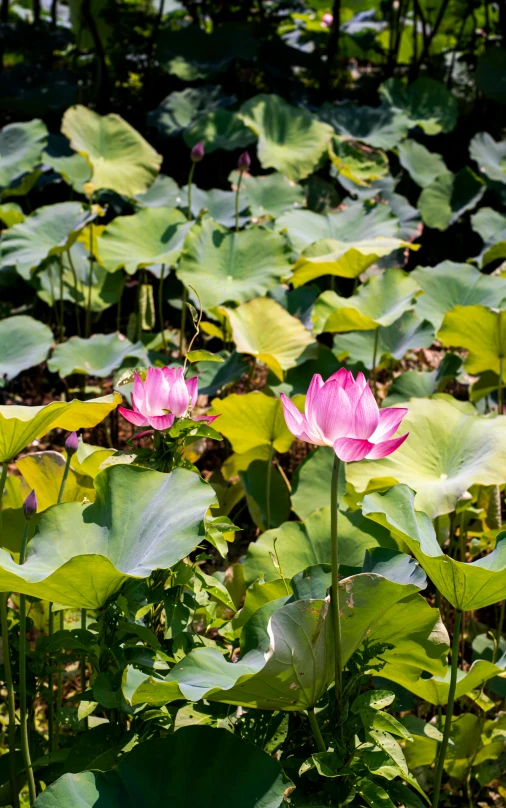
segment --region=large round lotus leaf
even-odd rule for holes
[[[233,59],[254,60],[258,49],[258,40],[254,37],[252,25],[248,23],[243,24],[230,22],[213,27],[212,33],[206,33],[197,23],[177,30],[163,29],[158,38],[156,56],[163,69],[185,81],[194,81],[200,78],[206,78],[225,69]]]
[[[240,114],[245,124],[253,130],[258,137],[257,155],[263,168],[274,168],[292,180],[298,181],[310,175],[326,153],[328,144],[333,133],[332,127],[320,121],[305,109],[292,106],[279,96],[262,94],[252,98],[242,105]]]
[[[407,311],[397,320],[389,326],[380,326],[379,330],[376,357],[377,366],[386,358],[392,357],[399,360],[409,351],[429,347],[434,340],[435,334],[432,324],[418,317],[414,311]],[[335,335],[333,348],[334,352],[340,360],[349,359],[350,363],[362,362],[367,369],[372,369],[376,330]]]
[[[470,143],[469,152],[472,159],[476,162],[479,169],[488,179],[502,183],[506,183],[506,139],[498,142],[496,142],[490,134],[481,132],[475,135]]]
[[[254,176],[244,173],[242,177],[240,191],[240,199],[246,202],[253,217],[261,217],[267,215],[277,217],[286,210],[303,206],[306,202],[303,188],[294,182],[289,180],[282,174],[277,171],[267,175],[259,176]],[[235,170],[228,177],[235,190],[238,184],[239,171]]]
[[[448,173],[448,169],[441,155],[429,151],[426,147],[414,140],[408,139],[398,146],[399,160],[403,168],[407,170],[412,179],[422,188],[428,186],[442,174]]]
[[[61,254],[77,239],[78,231],[85,225],[85,216],[81,204],[76,202],[63,202],[41,207],[35,213],[28,217],[21,223],[14,226],[3,234],[1,244],[1,262],[4,267],[14,266],[19,274],[26,280],[30,279],[31,271],[37,268],[48,256]]]
[[[295,250],[301,252],[315,242],[324,239],[335,239],[342,242],[355,242],[380,236],[385,237],[393,237],[397,235],[399,228],[399,222],[386,205],[379,204],[366,207],[359,201],[353,201],[341,210],[323,215],[307,210],[294,210],[286,212],[277,219],[275,224],[277,231],[286,230]]]
[[[295,711],[310,708],[324,695],[334,678],[334,662],[332,618],[328,600],[316,599],[285,603],[285,597],[262,606],[245,625],[243,632],[250,632],[255,645],[237,664],[227,662],[217,648],[196,649],[178,663],[164,679],[156,679],[132,668],[128,669],[123,686],[125,697],[133,704],[163,704],[183,697],[193,701],[201,698],[262,709]],[[428,670],[439,675],[445,671],[441,659],[448,647],[433,631],[437,610],[433,610],[416,594],[420,587],[410,581],[392,581],[374,572],[344,578],[340,583],[340,600],[342,620],[342,656],[344,665],[365,639],[376,641],[376,624],[382,642],[387,641],[385,637],[389,616],[391,620],[391,635],[401,638],[402,654],[407,657],[415,650],[417,661],[426,653]],[[413,596],[417,603],[412,611],[424,609],[432,614],[421,632],[416,620],[413,632],[402,616],[407,613],[406,605]]]
[[[221,415],[215,426],[230,441],[235,452],[243,454],[264,445],[268,447],[271,443],[275,450],[282,453],[289,451],[294,438],[286,425],[283,413],[282,402],[278,399],[268,396],[261,392],[257,391],[240,395],[234,393],[222,399],[213,399],[211,413]]]
[[[48,165],[56,172],[61,175],[66,182],[78,193],[82,193],[83,185],[91,179],[92,171],[92,167],[88,160],[82,155],[72,150],[69,145],[69,141],[64,136],[49,134],[48,142],[43,154],[44,163]]]
[[[263,297],[254,299],[234,309],[222,309],[228,317],[237,352],[253,355],[257,360],[266,364],[281,381],[285,370],[317,357],[318,347],[312,336],[299,319],[290,315],[283,307],[272,299]]]
[[[381,403],[381,407],[390,407],[407,401],[411,398],[426,398],[434,394],[443,392],[449,381],[459,373],[462,363],[461,359],[457,354],[447,353],[436,370],[420,372],[413,370],[402,373],[395,377],[388,391],[388,395]]]
[[[61,131],[69,139],[71,147],[89,160],[93,168],[91,181],[95,189],[108,189],[129,197],[145,192],[152,183],[159,172],[162,158],[135,129],[117,114],[102,116],[84,106],[78,105],[67,109],[63,117]]]
[[[128,274],[134,274],[138,268],[156,264],[174,265],[181,252],[184,240],[191,226],[182,212],[174,208],[157,207],[142,210],[133,215],[116,217],[105,229],[98,239],[97,247],[100,261],[107,270],[111,272],[123,267]]]
[[[100,422],[114,409],[121,403],[121,396],[117,393],[82,402],[76,399],[67,402],[57,400],[48,405],[36,407],[13,405],[0,405],[0,462],[11,460],[34,440],[40,438],[52,429],[59,428],[68,431],[75,431],[82,428],[91,428]]]
[[[287,521],[278,528],[263,533],[259,539],[249,545],[244,567],[246,582],[251,583],[261,577],[267,581],[275,580],[279,574],[273,565],[274,540],[276,540],[276,552],[279,558],[282,571],[285,578],[291,578],[311,565],[331,564],[330,522],[330,507],[315,511],[305,522]],[[371,529],[369,520],[365,519],[361,511],[346,513],[340,511],[338,520],[340,564],[349,567],[362,567],[366,550],[373,547],[381,546],[396,549],[397,545],[386,530]]]
[[[234,191],[228,191],[220,189],[203,190],[192,184],[191,209],[192,214],[195,218],[204,211],[209,213],[210,217],[220,224],[226,227],[235,227],[236,219],[236,195]],[[251,217],[244,215],[247,205],[247,200],[243,194],[239,201],[239,226],[242,227]],[[180,189],[178,198],[176,202],[179,207],[187,211],[188,195],[188,185]]]
[[[391,109],[384,107],[372,107],[347,104],[348,105],[332,104],[325,102],[320,110],[320,118],[332,126],[337,134],[345,138],[359,141],[375,148],[391,150],[407,135],[408,129],[407,124],[403,117],[395,114]]]
[[[484,243],[484,248],[480,256],[481,266],[485,266],[493,260],[506,258],[506,216],[491,208],[487,207],[482,207],[471,218],[471,223],[473,230],[477,232],[481,237]]]
[[[326,508],[329,504],[330,488],[335,456],[332,447],[321,446],[317,448],[309,454],[295,470],[292,480],[292,505],[295,512],[301,520],[306,521],[309,516],[319,509]],[[339,501],[342,501],[345,491],[344,467],[340,469],[339,486]]]
[[[415,509],[417,497],[407,485],[396,485],[384,494],[376,493],[366,495],[363,501],[363,511],[364,515],[388,528],[396,539],[404,541],[443,596],[456,608],[463,611],[479,609],[498,602],[506,598],[506,532],[500,533],[494,551],[472,563],[458,561],[444,554],[437,540],[436,533],[428,514]]]
[[[491,311],[483,306],[474,306],[457,306],[450,311],[446,313],[441,327],[438,333],[438,337],[444,344],[468,349],[468,355],[463,367],[470,373],[475,374],[488,370],[500,374],[500,357],[506,356],[506,313],[502,311],[497,312]],[[506,367],[502,373],[506,375]]]
[[[203,518],[208,508],[216,502],[213,489],[196,474],[184,469],[177,469],[168,474],[130,465],[116,465],[101,472],[95,479],[96,501],[87,505],[71,502],[52,507],[41,516],[34,538],[29,542],[26,563],[21,566],[15,563],[7,552],[0,550],[0,590],[15,591],[78,608],[100,608],[111,595],[119,589],[128,577],[145,578],[155,569],[167,569],[189,554],[204,537]]]
[[[457,122],[458,111],[456,99],[443,83],[425,76],[418,79],[412,84],[406,88],[399,79],[389,79],[381,86],[379,91],[384,103],[403,115],[409,128],[420,126],[427,135],[435,135],[441,132],[449,132],[454,128]]]
[[[21,372],[37,365],[46,359],[54,340],[52,331],[49,327],[29,316],[23,315],[8,317],[0,321],[0,377],[7,381],[14,378]]]
[[[135,357],[147,363],[147,351],[141,343],[133,344],[122,334],[115,332],[110,334],[95,334],[87,339],[75,336],[57,346],[48,362],[48,367],[51,372],[57,372],[63,378],[74,373],[96,376],[104,378],[120,367],[126,357]]]
[[[107,772],[86,771],[75,774],[65,774],[43,792],[34,803],[34,808],[98,808],[99,804],[112,808],[133,808],[164,805],[168,808],[192,808],[205,805],[215,808],[226,803],[227,795],[233,795],[233,808],[279,808],[284,802],[284,794],[290,783],[283,774],[281,767],[275,759],[260,749],[226,730],[202,726],[181,727],[173,736],[140,743],[121,759],[117,767]],[[200,761],[189,782],[188,765],[190,761]],[[227,770],[225,784],[223,777],[223,765]]]
[[[372,277],[359,287],[358,293],[348,298],[341,297],[331,290],[324,292],[315,303],[312,314],[312,319],[315,325],[315,333],[327,332],[364,331],[373,329],[377,326],[391,326],[404,312],[413,308],[415,303],[415,295],[419,291],[418,286],[411,276],[399,269],[391,269]]]
[[[188,146],[192,147],[199,142],[203,143],[206,154],[218,149],[233,150],[247,147],[256,141],[256,136],[243,122],[237,113],[222,109],[217,109],[197,118],[184,133],[184,139]]]
[[[413,399],[407,404],[408,412],[402,422],[399,435],[409,431],[409,437],[402,446],[389,456],[381,460],[347,464],[346,477],[359,491],[365,491],[370,481],[379,478],[389,478],[408,485],[416,491],[416,508],[424,511],[432,518],[453,511],[458,500],[473,484],[498,485],[506,482],[506,416],[490,417],[467,414],[448,401],[437,399]]]
[[[428,227],[445,230],[458,219],[465,212],[475,207],[485,192],[487,185],[467,167],[455,174],[448,172],[439,175],[431,184],[424,187],[417,203],[423,221]]]
[[[42,512],[51,506],[57,504],[66,461],[63,455],[55,451],[47,451],[45,452],[35,452],[18,459],[16,465],[28,487],[28,491],[35,490],[37,498],[38,512]],[[66,483],[62,502],[81,502],[85,499],[91,502],[95,499],[95,491],[92,478],[87,475],[79,474],[70,467]],[[109,455],[100,452],[102,460]]]
[[[502,302],[506,300],[506,279],[497,276],[484,274],[469,264],[464,264],[446,260],[434,266],[419,267],[410,274],[424,293],[417,298],[416,311],[420,316],[430,321],[436,329],[440,328],[446,313],[451,311],[455,307],[480,305],[495,308],[501,308]]]
[[[229,105],[233,102],[233,98],[222,95],[222,90],[220,86],[189,87],[181,91],[172,92],[163,100],[157,108],[148,114],[147,119],[149,125],[156,127],[161,134],[167,136],[176,136],[185,130],[202,114],[208,113],[220,107]]]
[[[15,180],[23,174],[29,172],[41,163],[42,152],[47,138],[47,128],[41,120],[35,119],[26,123],[13,123],[6,126],[0,131],[0,188],[6,188]]]
[[[370,266],[396,250],[406,248],[417,249],[416,245],[409,244],[399,239],[378,236],[374,238],[368,238],[353,242],[340,241],[332,238],[325,238],[308,247],[296,262],[292,281],[295,288],[323,275],[329,274],[349,278],[356,278]]]
[[[389,170],[388,156],[381,150],[371,148],[356,141],[351,141],[335,136],[329,149],[329,156],[338,175],[352,182],[354,186],[368,186],[372,183],[386,176]]]
[[[283,236],[263,228],[256,228],[238,232],[229,231],[209,217],[205,217],[201,223],[194,226],[187,235],[176,276],[185,284],[192,286],[197,290],[204,308],[208,309],[229,301],[244,302],[254,297],[263,295],[277,284],[282,276],[287,274],[291,265],[289,247]]]
[[[181,203],[182,203],[181,192],[176,182],[173,178],[162,174],[158,175],[153,183],[145,193],[136,195],[135,200],[141,207],[152,208],[161,207],[172,208]]]

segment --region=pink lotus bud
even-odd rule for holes
[[[251,159],[248,152],[244,151],[239,157],[237,166],[239,171],[243,172],[248,171],[251,165]]]
[[[65,449],[68,455],[71,456],[77,451],[78,447],[78,437],[76,431],[70,433],[67,438],[65,442]]]
[[[201,161],[204,157],[205,153],[203,142],[199,140],[199,142],[195,144],[191,150],[191,158],[192,162],[196,163]]]
[[[328,27],[332,26],[333,22],[333,15],[330,13],[325,13],[322,18],[321,25],[324,27]]]
[[[23,511],[26,519],[30,519],[37,511],[38,504],[36,495],[34,490],[33,489],[29,495],[26,498],[23,504]]]
[[[337,456],[346,463],[365,459],[379,459],[392,454],[406,439],[409,433],[393,438],[408,409],[392,407],[379,410],[372,392],[363,374],[359,372],[355,381],[351,372],[342,368],[324,382],[320,374],[314,374],[307,392],[304,415],[285,395],[281,394],[287,428],[299,439],[313,444],[332,446]]]

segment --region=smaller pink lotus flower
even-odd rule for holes
[[[407,411],[404,407],[379,409],[363,373],[358,373],[355,381],[351,372],[342,368],[324,382],[320,374],[314,375],[308,389],[305,405],[305,414],[300,413],[296,406],[285,395],[281,394],[287,428],[299,439],[313,444],[332,446],[339,459],[346,462],[358,461],[364,459],[379,459],[389,455],[402,445],[409,433],[392,439]]]
[[[333,22],[333,15],[330,13],[325,13],[322,18],[322,19],[321,23],[322,27],[328,27],[332,26]]]
[[[119,411],[130,423],[140,427],[150,426],[157,430],[166,430],[172,426],[176,417],[189,416],[190,411],[196,404],[198,396],[198,376],[185,381],[183,368],[156,368],[152,367],[148,369],[144,383],[137,373],[134,374],[134,382],[132,394],[132,403],[133,411],[119,406]],[[210,423],[219,416],[194,416],[193,420],[204,420]]]

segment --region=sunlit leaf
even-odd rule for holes
[[[397,320],[389,326],[380,326],[378,330],[378,340],[376,354],[377,364],[391,357],[399,360],[403,358],[407,352],[429,347],[433,343],[435,335],[434,328],[431,323],[418,317],[415,311],[408,311]],[[351,363],[362,362],[366,368],[371,369],[373,364],[374,347],[376,336],[376,330],[353,332],[349,334],[339,334],[334,338],[333,351],[339,359],[348,359]]]
[[[475,207],[482,197],[486,189],[485,183],[467,167],[455,174],[448,172],[441,174],[422,190],[417,205],[425,224],[429,227],[445,230],[458,219],[465,212]]]
[[[254,392],[241,395],[233,393],[222,399],[213,399],[211,414],[221,414],[215,425],[219,430],[231,443],[233,448],[239,455],[261,446],[272,444],[275,450],[279,452],[284,452],[288,451],[293,441],[293,436],[286,427],[281,400],[266,395],[260,392]]]
[[[453,130],[457,122],[457,103],[454,97],[444,84],[427,76],[423,76],[407,87],[398,79],[388,79],[380,88],[379,92],[384,104],[391,106],[393,110],[403,114],[409,128],[420,126],[427,135],[434,135]]]
[[[86,339],[75,336],[55,347],[47,367],[53,372],[58,372],[62,378],[75,373],[97,376],[103,378],[109,375],[115,370],[120,367],[126,357],[135,357],[141,360],[142,365],[147,361],[147,351],[141,343],[133,344],[124,336],[117,332],[109,334],[95,334]]]
[[[41,120],[35,119],[25,123],[10,123],[0,131],[0,188],[5,189],[23,174],[28,173],[42,162],[42,151],[45,145],[48,133],[45,125]]]
[[[467,349],[469,353],[463,365],[469,373],[478,373],[488,370],[500,374],[501,358],[506,355],[506,314],[501,311],[492,311],[480,305],[464,306],[459,305],[446,313],[441,327],[438,333],[438,337],[443,344]]]
[[[372,149],[358,142],[348,140],[334,136],[329,151],[329,156],[338,174],[349,180],[357,186],[367,186],[372,182],[382,178],[388,173],[389,167],[388,159],[385,153],[378,149]]]
[[[482,132],[475,135],[470,142],[469,151],[471,157],[476,163],[481,173],[491,180],[502,183],[506,183],[506,139],[498,142],[489,134]]]
[[[422,188],[431,185],[439,176],[449,172],[441,155],[429,151],[426,147],[414,140],[406,139],[398,146],[399,158],[402,167],[406,169],[413,180]]]

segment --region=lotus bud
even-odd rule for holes
[[[78,447],[78,437],[76,431],[70,433],[67,438],[65,442],[65,449],[68,455],[71,456],[77,451]]]
[[[324,27],[328,27],[332,26],[333,22],[333,15],[330,13],[325,13],[322,18],[321,25]]]
[[[23,510],[26,520],[30,519],[37,511],[38,504],[36,495],[34,490],[32,490],[25,500],[23,504]]]
[[[243,172],[248,171],[251,165],[251,159],[248,152],[244,151],[239,157],[237,166],[239,171]]]
[[[203,143],[204,142],[200,141],[195,144],[191,150],[191,159],[193,163],[200,162],[204,157],[205,152]]]

